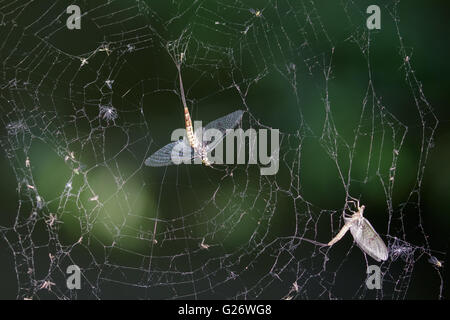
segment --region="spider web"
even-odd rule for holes
[[[81,30],[67,30],[67,3],[60,1],[48,6],[30,1],[0,3],[2,73],[0,103],[2,127],[1,146],[9,165],[2,190],[7,196],[0,224],[0,241],[2,256],[2,283],[8,284],[9,296],[21,299],[104,299],[111,298],[166,299],[317,299],[350,298],[407,299],[414,277],[431,277],[431,298],[442,298],[442,271],[426,262],[433,255],[443,260],[445,253],[433,251],[423,220],[421,196],[426,167],[438,121],[415,74],[410,49],[403,41],[400,19],[402,6],[397,2],[382,7],[382,30],[370,32],[365,25],[367,4],[344,1],[334,4],[310,1],[178,1],[155,4],[143,1],[77,2],[81,9]],[[184,124],[175,62],[180,61],[188,106],[193,118],[206,123],[241,108],[245,113],[242,128],[280,129],[280,169],[275,176],[260,175],[261,165],[218,165],[211,168],[192,164],[153,169],[144,165],[145,159],[169,141],[170,132]],[[332,247],[323,246],[343,227],[341,215],[352,196],[366,206],[365,214],[390,249],[389,259],[382,264],[382,290],[369,290],[366,286],[366,268],[375,262],[354,245],[349,234]],[[68,290],[66,268],[72,264],[81,267],[81,290]],[[415,271],[418,262],[425,263],[425,275]],[[409,156],[413,164],[401,162]]]

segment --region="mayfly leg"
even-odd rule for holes
[[[350,228],[350,224],[346,222],[339,232],[328,244],[328,246],[331,246],[340,240],[346,233]]]

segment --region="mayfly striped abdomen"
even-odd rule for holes
[[[211,163],[208,158],[207,154],[212,151],[227,134],[227,129],[232,129],[236,127],[242,119],[243,111],[239,110],[225,116],[217,119],[211,122],[203,128],[203,134],[197,135],[194,131],[190,114],[186,102],[182,80],[180,66],[177,65],[179,76],[181,98],[184,110],[184,114],[186,134],[187,141],[181,140],[173,142],[163,147],[146,159],[145,164],[152,167],[165,166],[176,164],[185,163],[193,159],[197,158],[201,159],[203,164],[209,166]],[[206,131],[210,129],[217,129],[222,135],[213,141],[208,141],[206,135]]]
[[[345,223],[340,232],[327,244],[331,246],[342,238],[349,229],[356,243],[360,248],[364,252],[377,261],[385,261],[388,257],[388,250],[382,239],[380,237],[367,219],[363,217],[365,206],[359,206],[359,201],[357,204],[358,211],[352,211],[354,215],[348,215],[344,213],[344,219]]]

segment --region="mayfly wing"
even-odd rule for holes
[[[354,222],[350,228],[350,231],[354,239],[357,244],[363,251],[374,259],[379,262],[387,260],[388,256],[388,250],[385,244],[381,238],[374,229],[370,223],[366,218],[362,218],[359,222]]]
[[[192,148],[183,140],[179,140],[168,144],[157,151],[145,160],[145,165],[153,167],[157,167],[173,165],[177,165],[185,161],[200,156],[196,153],[192,156]]]
[[[148,158],[146,159],[145,164],[145,165],[153,167],[166,166],[174,164],[171,157],[172,151],[176,144],[177,145],[178,141],[177,141],[166,145],[154,153]]]
[[[244,113],[241,109],[222,117],[215,120],[209,123],[203,128],[204,133],[205,135],[206,130],[210,129],[214,129],[219,130],[222,134],[221,138],[209,142],[206,146],[209,151],[213,150],[225,137],[227,134],[227,129],[234,129],[240,122]]]

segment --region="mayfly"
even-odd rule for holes
[[[439,268],[443,267],[443,262],[439,260],[434,256],[431,256],[428,260],[428,262],[434,265],[434,266]]]
[[[185,127],[186,131],[187,141],[183,140],[179,140],[168,144],[163,147],[146,159],[145,165],[155,167],[166,166],[180,163],[184,160],[191,160],[196,158],[200,158],[203,164],[207,166],[211,165],[207,155],[210,152],[218,145],[229,132],[228,129],[233,129],[238,125],[242,118],[244,112],[239,110],[217,119],[209,123],[203,128],[203,133],[210,129],[216,129],[221,133],[221,137],[212,141],[206,141],[205,134],[201,137],[197,136],[194,131],[190,114],[186,102],[182,80],[180,65],[177,66],[179,77],[181,98],[184,109]]]
[[[388,250],[385,244],[367,219],[363,217],[363,214],[365,207],[364,205],[360,206],[358,200],[357,205],[358,211],[350,211],[354,213],[350,216],[344,212],[344,219],[345,223],[339,232],[328,244],[330,246],[339,241],[349,229],[356,243],[361,249],[364,252],[370,256],[378,262],[387,260],[388,256]]]

